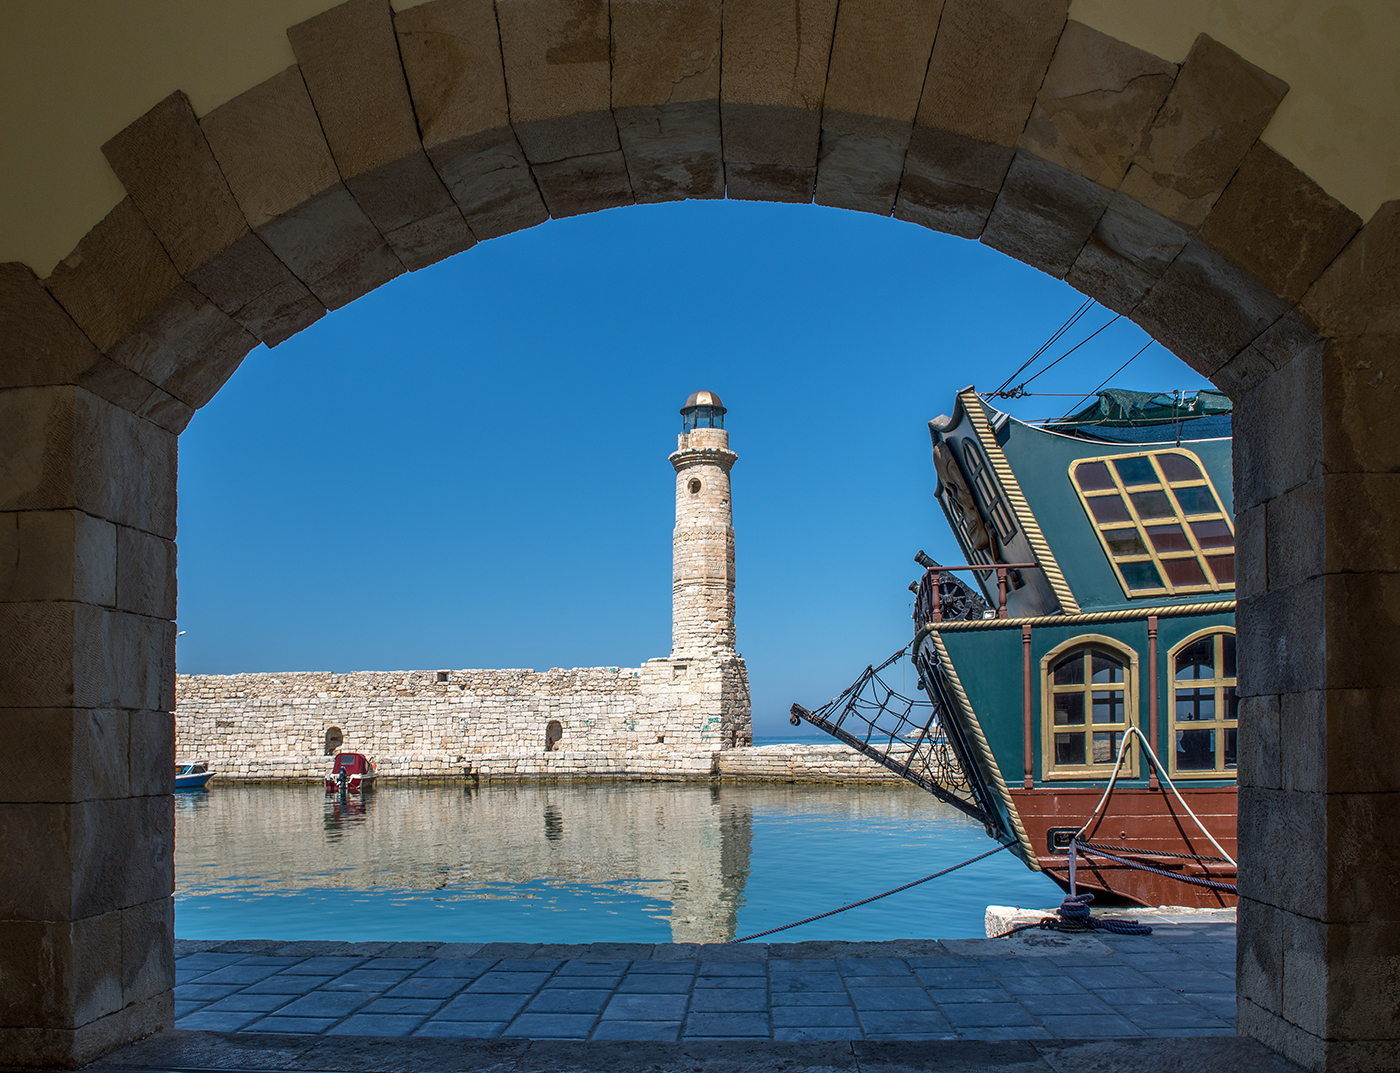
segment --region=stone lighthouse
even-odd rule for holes
[[[719,748],[752,744],[751,708],[746,666],[736,650],[735,607],[735,538],[732,520],[730,472],[738,456],[729,449],[728,431],[723,427],[726,410],[717,393],[697,390],[681,408],[682,426],[676,451],[668,457],[676,473],[673,548],[672,653],[668,658],[649,661],[643,671],[659,694],[660,708],[654,717],[668,726],[666,740]]]

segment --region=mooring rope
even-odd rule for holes
[[[1086,855],[1097,855],[1127,867],[1159,875],[1192,885],[1200,886],[1238,896],[1237,885],[1199,877],[1189,876],[1139,863],[1099,850],[1085,850]],[[1084,843],[1075,843],[1081,847]]]
[[[741,943],[807,924],[826,917],[850,910],[903,891],[937,878],[994,855],[1008,848],[1009,844],[999,844],[996,848],[940,871],[887,891],[841,907],[785,925],[729,941],[729,943]]]
[[[1131,935],[1148,935],[1152,933],[1152,928],[1136,921],[1117,918],[1094,918],[1087,904],[1093,900],[1093,894],[1087,892],[1069,896],[1064,899],[1055,916],[1044,916],[1038,921],[1016,926],[992,938],[1004,938],[1022,931],[1034,929],[1052,930],[1069,933],[1103,930],[1118,934]]]

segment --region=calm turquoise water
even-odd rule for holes
[[[209,791],[176,794],[176,935],[188,938],[585,942],[600,941],[722,941],[790,922],[889,889],[992,848],[979,825],[914,788],[649,783],[487,787],[383,785],[360,798],[327,797],[319,785],[241,786],[216,781]],[[1053,907],[1062,896],[1051,882],[1005,853],[886,900],[783,933],[775,940],[979,937],[987,903]]]

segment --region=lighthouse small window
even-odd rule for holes
[[[698,495],[702,488],[702,482],[698,479],[690,479],[688,486],[688,490],[691,495]]]

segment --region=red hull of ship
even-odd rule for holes
[[[1107,846],[1131,847],[1135,850],[1214,857],[1221,856],[1168,789],[1116,788],[1101,817],[1081,839]],[[1235,896],[1120,865],[1098,856],[1079,854],[1076,879],[1079,890],[1095,893],[1096,904],[1175,905],[1213,908],[1235,906]],[[1069,888],[1068,856],[1049,851],[1048,838],[1051,828],[1076,828],[1088,818],[1103,793],[1102,789],[1041,787],[1033,789],[1011,789],[1011,795],[1043,871],[1064,889]],[[1234,786],[1182,789],[1182,797],[1228,854],[1236,858],[1237,792]],[[1165,871],[1234,884],[1237,869],[1227,863],[1208,863],[1143,856],[1137,859]],[[1133,853],[1115,855],[1132,858]]]

